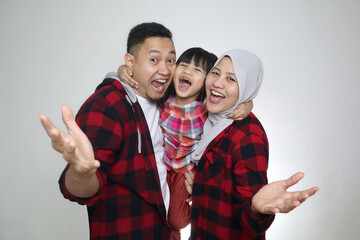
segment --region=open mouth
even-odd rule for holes
[[[164,92],[166,84],[166,79],[156,79],[158,80],[153,80],[151,83],[152,87],[154,91],[160,93]]]
[[[212,90],[210,92],[211,94],[209,100],[211,102],[216,104],[217,103],[221,102],[225,97],[224,95],[216,91]]]
[[[179,88],[184,91],[188,90],[190,88],[191,84],[191,83],[190,79],[189,79],[185,77],[181,77],[179,80]]]

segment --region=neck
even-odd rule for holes
[[[195,101],[197,97],[197,96],[190,97],[186,98],[182,98],[177,95],[176,95],[174,99],[175,104],[182,105],[187,105]]]

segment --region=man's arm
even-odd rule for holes
[[[44,115],[40,115],[40,119],[43,126],[51,140],[54,149],[62,154],[64,159],[69,163],[69,167],[65,177],[65,184],[68,191],[76,197],[83,198],[88,198],[96,194],[99,189],[99,181],[96,175],[97,168],[100,167],[100,161],[95,160],[92,146],[89,140],[76,123],[71,109],[67,106],[62,106],[62,119],[67,129],[68,134],[65,133],[52,124],[52,123],[48,117]]]
[[[252,101],[242,103],[237,106],[231,114],[227,115],[227,117],[232,119],[235,120],[241,120],[245,118],[249,115],[253,108],[253,101],[251,100]]]

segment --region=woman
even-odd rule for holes
[[[257,94],[262,82],[262,64],[258,57],[247,51],[238,49],[229,51],[222,55],[208,75],[206,81],[206,105],[209,115],[204,127],[203,137],[193,155],[193,159],[197,164],[192,200],[191,239],[265,239],[265,231],[271,224],[274,218],[274,213],[287,210],[281,206],[265,203],[265,200],[280,197],[284,193],[284,189],[277,191],[270,191],[265,189],[254,196],[267,182],[268,150],[268,142],[265,131],[257,118],[252,113],[243,120],[233,120],[226,117],[240,103],[252,100]],[[313,194],[316,189],[312,190],[287,206],[291,208],[298,205],[309,196]],[[302,178],[301,174],[293,178]],[[266,209],[265,205],[272,206]],[[265,198],[264,193],[268,194]]]

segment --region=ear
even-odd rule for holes
[[[131,55],[130,53],[126,53],[124,56],[125,65],[131,69],[132,71],[133,69],[135,60],[135,56]]]

